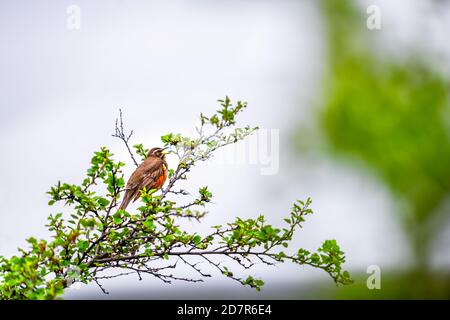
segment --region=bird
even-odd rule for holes
[[[135,202],[141,195],[141,190],[145,189],[157,191],[163,186],[167,178],[168,172],[168,166],[166,160],[167,148],[162,148],[156,147],[151,149],[150,150],[145,159],[131,175],[125,188],[125,194],[119,209],[125,210],[131,201]]]

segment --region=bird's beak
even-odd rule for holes
[[[167,147],[163,148],[162,147],[161,153],[164,154],[168,154],[172,151],[168,150],[168,147]]]

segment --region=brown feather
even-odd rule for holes
[[[128,205],[131,201],[135,201],[140,198],[141,193],[140,191],[145,187],[148,192],[151,189],[157,190],[161,188],[167,176],[167,164],[165,160],[159,157],[155,156],[150,156],[142,162],[132,174],[129,179],[125,189],[125,194],[122,202],[120,208],[121,209],[125,210]],[[164,180],[161,184],[158,180],[163,176]]]

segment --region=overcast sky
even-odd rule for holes
[[[289,147],[290,136],[299,119],[308,116],[312,103],[319,93],[321,74],[324,70],[325,47],[320,16],[313,1],[214,1],[78,1],[31,1],[2,1],[0,5],[0,115],[2,122],[0,129],[0,176],[0,254],[7,256],[14,254],[28,236],[46,237],[45,219],[54,209],[47,206],[48,198],[45,192],[59,180],[76,183],[82,179],[93,151],[104,145],[109,146],[120,160],[128,162],[127,177],[132,167],[124,147],[111,137],[118,108],[123,108],[127,128],[135,129],[134,142],[152,146],[158,145],[160,135],[169,132],[191,133],[199,112],[208,113],[216,108],[215,100],[224,96],[248,101],[249,107],[239,122],[279,130],[280,137],[279,172],[274,175],[261,175],[261,166],[223,163],[217,160],[193,169],[189,187],[193,190],[202,185],[208,185],[214,194],[214,204],[209,208],[210,214],[199,229],[229,220],[237,216],[250,217],[264,212],[272,222],[287,212],[295,199],[312,196],[316,215],[310,218],[295,243],[314,250],[325,238],[337,239],[347,253],[349,268],[363,269],[372,264],[393,268],[410,259],[408,248],[392,213],[395,208],[390,196],[381,185],[362,174],[326,161],[313,164],[298,158]],[[427,47],[448,57],[448,49],[441,45],[450,30],[448,6],[432,19],[422,13],[426,1],[398,1],[395,5],[382,0],[373,2],[382,6],[389,32],[384,29],[379,33],[388,49],[400,40],[403,46],[417,46],[417,34],[423,33],[423,25],[430,30]],[[135,289],[144,297],[154,297],[153,292],[169,296],[175,289],[185,293],[186,284],[164,285],[154,279],[137,283],[135,276],[106,283],[113,297]],[[320,271],[282,266],[275,269],[259,268],[256,275],[269,279],[268,287],[293,277],[297,280],[327,279]],[[70,30],[66,27],[67,7],[75,3],[81,10],[81,30]],[[69,291],[65,297],[102,296],[95,286]],[[200,290],[220,286],[230,291],[238,288],[234,283],[212,280],[198,286]],[[259,296],[251,290],[239,288],[241,295]],[[438,249],[450,240],[447,233]],[[450,264],[447,259],[438,263]]]

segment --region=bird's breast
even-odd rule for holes
[[[161,188],[164,184],[167,178],[168,171],[166,165],[163,164],[163,173],[157,180],[155,184],[155,188],[157,189]]]

